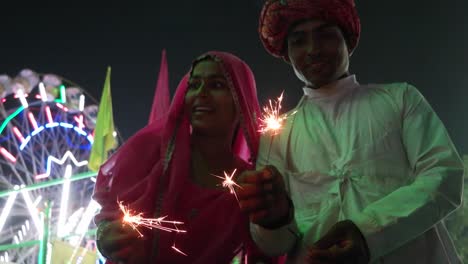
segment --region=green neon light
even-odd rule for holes
[[[24,106],[20,106],[18,109],[5,119],[1,126],[0,127],[0,134],[4,132],[3,131],[6,127],[9,122],[21,112],[25,109]],[[62,85],[59,87],[60,91],[60,99],[53,100],[55,101],[53,102],[61,103],[65,103],[66,97],[65,87],[66,86]]]
[[[66,101],[66,97],[65,86],[63,85],[61,85],[59,89],[60,89],[60,93],[61,103],[65,103]]]
[[[62,104],[66,102],[66,94],[65,89],[66,89],[64,85],[60,85],[62,86],[59,86],[59,96],[60,98],[54,100],[54,102],[61,103],[62,103]]]
[[[24,242],[17,244],[10,244],[0,245],[0,251],[6,251],[12,249],[20,248],[25,247],[29,247],[34,246],[40,243],[40,240],[32,240]]]
[[[39,245],[38,264],[47,264],[47,256],[49,236],[49,230],[50,218],[52,203],[54,202],[48,201],[44,213],[40,213],[43,215],[43,229],[42,227],[43,233]]]
[[[1,124],[0,131],[0,135],[6,127],[8,123],[22,111],[25,109],[22,105],[21,107],[19,107],[16,111],[6,118],[2,125]]]
[[[40,239],[39,244],[38,261],[37,263],[40,264],[44,264],[44,233]],[[46,225],[45,220],[46,219],[45,212],[41,212],[40,215],[42,219],[42,223],[43,231]],[[48,205],[47,206],[48,208]],[[47,208],[46,209],[47,211]]]
[[[17,193],[21,192],[23,190],[30,191],[57,185],[62,184],[67,179],[61,178],[60,179],[56,179],[27,186],[18,190],[9,190],[1,192],[0,193],[0,198],[3,197],[8,196],[16,192]],[[79,174],[73,176],[69,179],[71,182],[89,178],[93,177],[97,175],[97,172],[87,172]]]

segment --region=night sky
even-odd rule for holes
[[[218,50],[229,51],[239,56],[249,64],[256,75],[259,99],[262,104],[269,98],[276,97],[285,90],[285,109],[293,108],[302,94],[302,85],[296,78],[290,66],[266,53],[257,35],[258,16],[262,0],[181,0],[163,1],[159,0],[136,7],[126,0],[126,5],[85,8],[77,5],[68,7],[46,6],[35,8],[26,5],[16,8],[2,8],[0,19],[0,72],[13,76],[23,68],[30,68],[41,73],[55,73],[75,82],[96,98],[100,97],[107,65],[112,66],[112,87],[115,122],[122,136],[126,139],[147,123],[157,77],[162,49],[167,49],[171,87],[172,93],[182,75],[189,69],[191,60],[207,50]],[[358,48],[351,59],[351,72],[356,74],[360,83],[408,82],[416,86],[426,97],[445,124],[460,154],[468,154],[468,104],[468,17],[464,11],[468,10],[468,0],[446,0],[410,1],[406,0],[380,1],[361,0],[356,3],[362,24],[362,37]]]

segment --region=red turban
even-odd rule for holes
[[[286,39],[291,26],[300,20],[311,19],[317,19],[337,25],[342,31],[347,42],[350,53],[354,50],[357,45],[359,38],[361,29],[360,22],[355,6],[354,0],[267,0],[262,9],[259,22],[259,34],[264,46],[269,53],[276,57],[281,57],[287,60]]]

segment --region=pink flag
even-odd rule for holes
[[[166,51],[167,50],[163,49],[159,74],[156,88],[155,92],[151,111],[148,123],[149,124],[161,118],[168,112],[170,104],[169,84],[168,69],[167,61],[166,56]]]

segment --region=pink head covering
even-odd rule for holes
[[[285,42],[291,26],[302,20],[311,19],[318,19],[335,24],[342,30],[347,42],[350,55],[354,50],[358,43],[361,30],[360,20],[356,10],[354,0],[280,0],[269,0],[264,4],[259,21],[259,29],[260,38],[266,50],[273,56],[289,60],[285,46]]]
[[[190,173],[190,123],[184,108],[184,100],[188,85],[189,74],[186,74],[180,82],[171,104],[169,111],[159,122],[153,122],[130,138],[106,163],[101,166],[95,187],[93,198],[102,205],[102,211],[94,218],[97,223],[104,219],[115,219],[122,216],[118,209],[117,200],[122,201],[131,208],[143,213],[147,216],[174,215],[177,202],[178,188]],[[226,52],[211,51],[198,58],[194,63],[204,59],[213,59],[220,64],[232,93],[235,104],[240,115],[240,127],[234,136],[233,153],[252,165],[257,154],[259,140],[257,122],[257,117],[260,112],[257,97],[254,76],[247,64],[235,56]]]

